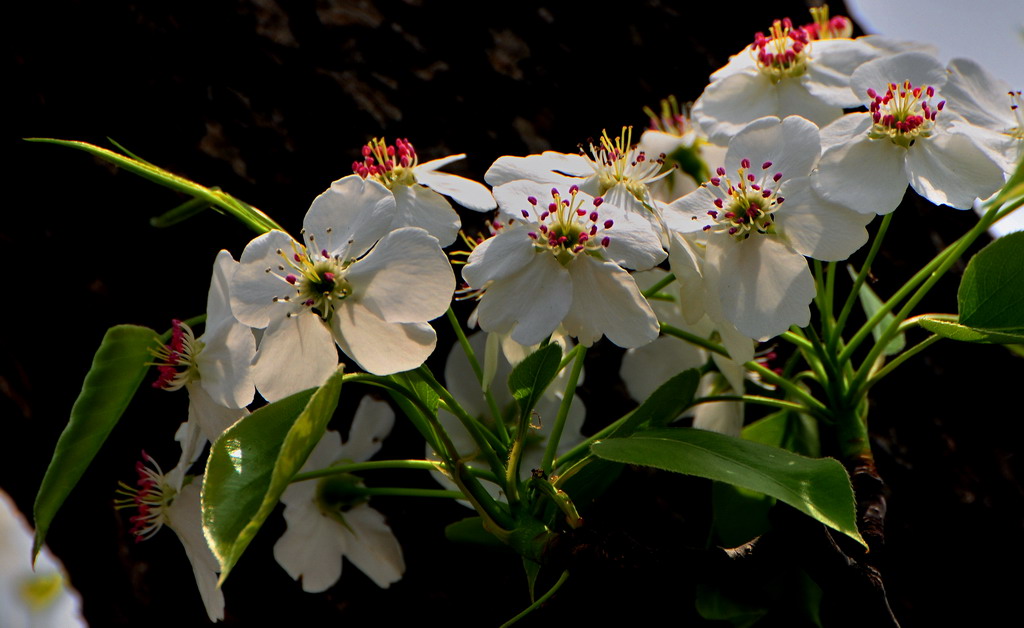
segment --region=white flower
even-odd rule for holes
[[[301,579],[304,592],[322,592],[338,581],[342,571],[342,556],[346,557],[380,587],[385,588],[402,578],[405,567],[400,545],[382,515],[363,500],[346,500],[337,487],[355,482],[354,476],[333,476],[315,480],[292,483],[281,496],[287,529],[274,546],[274,557],[293,579]],[[394,414],[386,403],[375,401],[367,397],[362,400],[355,414],[347,442],[343,444],[337,432],[327,431],[302,467],[302,472],[320,469],[344,462],[363,462],[380,450],[382,440],[390,431],[394,422]]]
[[[464,158],[464,153],[419,164],[414,146],[407,140],[397,138],[394,145],[387,145],[383,139],[374,139],[362,148],[363,161],[353,162],[353,171],[362,178],[375,180],[391,190],[396,202],[396,212],[390,228],[394,229],[406,226],[421,227],[438,239],[442,247],[454,243],[461,224],[459,217],[442,195],[450,197],[461,206],[480,212],[493,210],[496,206],[493,198],[485,186],[466,178],[438,171],[442,167]]]
[[[769,116],[749,124],[731,141],[724,166],[698,190],[665,207],[665,224],[679,233],[703,232],[707,239],[701,271],[706,284],[705,310],[724,337],[730,333],[720,322],[723,318],[748,338],[764,340],[779,334],[793,325],[804,326],[810,322],[809,304],[815,294],[814,281],[803,256],[829,261],[844,259],[866,242],[869,217],[826,202],[815,196],[808,177],[818,160],[820,148],[818,130],[813,123],[794,115],[781,120]],[[730,179],[726,172],[737,172],[737,179]],[[733,355],[740,362],[750,358]]]
[[[184,386],[189,392],[189,420],[199,427],[196,436],[212,442],[228,427],[247,413],[246,407],[253,399],[255,391],[250,366],[256,352],[255,340],[250,328],[238,322],[232,313],[228,293],[228,286],[238,266],[228,251],[222,250],[217,254],[207,304],[207,315],[204,334],[197,339],[188,325],[175,319],[172,324],[172,337],[170,343],[156,351],[157,365],[160,374],[153,387],[176,390]],[[194,449],[197,457],[201,451],[201,446]]]
[[[485,174],[485,180],[494,187],[494,195],[502,212],[512,217],[518,217],[519,209],[509,210],[502,200],[502,190],[509,183],[516,181],[530,181],[540,184],[556,184],[564,189],[575,184],[585,194],[601,198],[606,205],[605,211],[618,222],[627,221],[635,224],[638,230],[642,230],[644,239],[653,243],[662,243],[663,229],[657,205],[650,195],[649,186],[671,174],[671,170],[662,172],[663,160],[660,155],[649,155],[639,147],[632,145],[632,127],[624,127],[620,135],[612,139],[604,131],[598,145],[590,143],[589,154],[572,155],[549,151],[542,154],[523,157],[504,156],[499,158]],[[618,248],[609,249],[610,259],[632,268],[638,268],[620,260]],[[641,268],[648,268],[664,259],[664,251],[659,251],[660,258]]]
[[[493,366],[485,367],[485,385],[490,391],[499,410],[509,416],[508,408],[515,402],[506,383],[514,365],[506,356],[510,354],[524,357],[531,352],[531,348],[525,347],[498,335],[479,333],[469,335],[469,341],[477,357],[483,362],[493,362]],[[549,386],[539,400],[524,445],[520,466],[520,479],[528,479],[534,468],[540,467],[548,439],[564,395],[565,383],[569,369],[564,369]],[[490,426],[495,420],[486,401],[481,387],[461,346],[457,343],[449,353],[444,371],[446,387],[467,413]],[[475,441],[459,420],[451,413],[441,410],[437,416],[460,456],[469,466],[490,470]],[[576,395],[569,409],[557,451],[558,455],[566,452],[585,440],[581,432],[586,413],[582,400]],[[503,499],[500,487],[488,481],[482,481],[482,486],[495,499]],[[438,470],[432,473],[441,484],[455,488],[455,483]],[[563,353],[570,348],[568,339],[556,333],[551,340],[563,347]],[[436,457],[428,444],[427,455]]]
[[[942,96],[946,99],[949,109],[956,112],[972,125],[996,134],[983,148],[994,146],[999,149],[993,156],[1002,166],[1006,175],[1011,173],[1024,154],[1024,110],[1021,91],[1011,89],[1009,84],[993,75],[972,59],[952,59],[948,67],[949,79],[942,91]]]
[[[33,565],[32,560],[33,532],[8,495],[0,489],[0,626],[7,628],[68,628],[87,625],[81,615],[81,600],[78,594],[70,585],[63,566],[47,547],[42,548]]]
[[[671,174],[649,186],[652,197],[659,201],[670,202],[696,189],[697,184],[707,179],[707,162],[721,163],[724,158],[725,148],[709,143],[706,136],[690,118],[690,107],[686,106],[681,110],[675,98],[670,97],[661,101],[661,113],[657,114],[649,108],[644,108],[650,119],[650,127],[643,132],[638,147],[648,155],[657,155],[665,160],[665,167],[673,167]]]
[[[843,108],[859,106],[859,99],[850,88],[849,80],[852,73],[863,63],[889,53],[905,49],[907,45],[877,37],[850,39],[842,38],[812,41],[810,34],[803,28],[795,28],[788,18],[774,22],[768,36],[758,33],[754,41],[711,76],[711,82],[693,107],[693,116],[714,143],[724,144],[750,121],[766,116],[800,115],[822,126],[840,117]]]
[[[220,567],[203,534],[200,495],[202,476],[186,476],[185,472],[194,457],[186,445],[178,465],[165,475],[152,457],[143,452],[143,460],[136,464],[138,489],[122,483],[118,491],[123,497],[116,500],[118,508],[138,507],[138,514],[131,518],[137,542],[152,538],[165,524],[177,535],[191,564],[202,600],[211,622],[224,619],[224,595],[217,585]],[[187,431],[186,424],[181,429]]]
[[[314,202],[304,220],[304,244],[277,230],[256,237],[245,249],[230,289],[233,313],[243,323],[257,329],[266,328],[252,369],[256,387],[271,402],[303,389],[319,385],[338,365],[335,343],[360,366],[371,373],[385,375],[418,367],[432,352],[436,342],[435,331],[425,322],[445,313],[454,290],[454,274],[436,239],[420,228],[404,227],[388,232],[394,205],[393,196],[380,184],[354,177],[338,181]]]
[[[934,203],[962,209],[969,208],[977,197],[986,198],[1003,183],[1003,166],[993,157],[1001,149],[992,143],[998,136],[969,124],[941,98],[940,93],[947,79],[946,71],[937,60],[923,53],[909,52],[865,63],[852,75],[851,84],[862,97],[870,112],[847,114],[821,131],[824,150],[814,182],[815,189],[826,199],[863,213],[885,214],[894,210],[902,199],[908,182],[918,193]]]
[[[632,240],[642,241],[644,236],[600,214],[601,202],[571,186],[564,197],[556,188],[551,191],[552,202],[541,204],[531,193],[537,190],[536,185],[523,180],[504,185],[498,198],[503,203],[502,194],[520,199],[521,215],[513,224],[481,244],[471,253],[463,270],[463,277],[472,289],[483,292],[477,318],[482,329],[494,333],[508,333],[514,341],[524,345],[538,344],[563,324],[568,333],[589,347],[604,334],[615,344],[625,347],[641,346],[658,336],[657,320],[629,274],[617,264],[604,258],[615,238],[621,238],[628,243],[621,251],[636,267],[650,268],[649,255],[641,248],[637,254],[628,244]]]

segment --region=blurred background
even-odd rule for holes
[[[202,313],[215,252],[226,247],[237,257],[253,234],[213,211],[166,230],[151,228],[148,221],[184,199],[68,148],[22,142],[23,137],[51,137],[105,144],[109,137],[143,158],[207,186],[217,186],[267,212],[285,227],[297,231],[312,198],[350,171],[362,145],[372,137],[408,137],[423,161],[464,151],[469,157],[446,170],[478,180],[497,156],[573,150],[590,137],[648,123],[642,109],[673,93],[682,103],[699,97],[709,75],[779,17],[810,21],[804,1],[758,3],[749,8],[652,0],[623,3],[612,13],[582,1],[494,3],[344,0],[196,2],[81,2],[14,3],[7,35],[10,112],[4,118],[5,154],[9,155],[0,243],[6,274],[0,352],[0,484],[28,514],[52,451],[105,329],[124,322],[165,330],[172,320]],[[1020,454],[1024,425],[1017,386],[1024,362],[1004,349],[945,342],[913,361],[876,389],[871,420],[880,472],[891,488],[883,571],[893,609],[904,626],[989,625],[1017,607],[1021,578],[989,567],[1024,559],[1024,492]],[[228,626],[339,619],[349,624],[390,623],[497,625],[529,604],[521,564],[514,556],[451,544],[443,538],[444,525],[470,513],[456,504],[377,498],[373,506],[386,514],[406,553],[406,578],[383,592],[349,563],[339,584],[323,595],[307,595],[274,562],[270,551],[284,524],[272,517],[225,586]],[[134,481],[133,466],[143,447],[168,469],[178,458],[172,433],[186,416],[187,398],[146,388],[139,395],[57,517],[48,539],[84,600],[84,613],[92,626],[197,625],[207,620],[181,546],[169,531],[135,545],[127,517],[112,508],[116,483]],[[593,561],[525,625],[545,625],[583,613],[579,621],[642,618],[661,610],[697,626],[687,565],[656,559],[665,548],[703,544],[708,486],[698,480],[631,471],[612,489],[618,508],[593,506],[594,525],[620,527],[649,554],[633,562]],[[908,192],[875,270],[875,291],[888,296],[925,261],[975,223],[973,213],[931,207]],[[590,410],[587,434],[629,406],[617,377],[619,352],[605,342],[598,348],[581,393]],[[422,457],[414,430],[400,420],[382,456]],[[925,311],[954,312],[958,267],[922,307]],[[430,478],[405,474],[380,479],[398,485],[432,486]],[[343,392],[343,406],[353,409],[361,390]],[[479,228],[479,217],[467,216],[467,229]],[[999,16],[977,12],[977,20],[998,21]],[[431,362],[441,368],[446,347]]]

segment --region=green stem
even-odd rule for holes
[[[766,381],[784,389],[788,396],[800,399],[808,412],[825,420],[831,420],[831,412],[818,400],[785,378],[779,376],[771,370],[754,361],[745,363],[746,368],[756,372]]]
[[[901,315],[896,315],[897,322],[905,319],[907,314],[938,280],[962,255],[966,250],[991,224],[995,217],[995,209],[991,208],[970,231],[937,255],[921,269],[885,303],[879,309],[861,328],[844,349],[838,358],[839,363],[847,362],[860,344],[871,334],[873,329],[902,301],[909,296],[921,283],[925,282],[904,307]],[[898,328],[897,323],[890,327],[892,334],[887,329],[875,343],[870,356],[861,364],[870,366],[892,338]]]
[[[848,296],[835,326],[833,335],[829,339],[828,346],[832,355],[837,352],[842,335],[842,331],[850,314],[859,297],[859,292],[870,272],[871,266],[878,253],[892,219],[892,212],[884,216],[865,260],[855,279],[851,291]],[[838,362],[843,363],[842,358]]]
[[[296,482],[320,478],[338,474],[353,473],[369,470],[391,469],[437,470],[444,465],[439,462],[424,460],[380,460],[346,464],[329,467],[322,469],[296,474],[290,482]]]
[[[924,280],[896,315],[894,320],[882,333],[857,370],[849,389],[853,399],[862,394],[862,389],[874,366],[875,362],[898,331],[900,324],[953,264],[962,256],[973,242],[990,226],[997,216],[998,210],[993,205],[970,231],[938,255],[920,271],[891,299],[884,304],[880,310],[858,334],[865,337],[886,313],[894,309],[896,304],[908,295],[920,281]],[[854,345],[850,344],[839,358],[844,356],[848,359]]]
[[[480,385],[481,389],[498,429],[501,440],[506,445],[509,441],[509,435],[500,411],[490,389],[490,385],[484,383],[484,374],[477,357],[452,308],[449,307],[446,313],[449,321]]]
[[[493,441],[487,438],[489,434],[493,440],[494,435],[487,430],[475,419],[468,414],[454,398],[447,389],[439,384],[426,366],[422,365],[418,370],[420,374],[463,425],[475,441],[486,458],[492,470],[500,477],[504,475],[505,465],[497,454]]]
[[[568,578],[570,572],[564,571],[554,585],[548,591],[529,606],[510,620],[502,624],[501,628],[507,628],[511,626],[527,616],[532,612],[538,608],[557,592]]]
[[[788,401],[767,397],[755,395],[713,395],[696,399],[692,405],[696,405],[705,403],[731,401],[732,402],[744,402],[787,410],[793,410],[804,413],[808,413],[808,408],[800,404]]]
[[[675,281],[675,274],[669,273],[645,291],[642,292],[643,296],[648,299],[659,292],[663,288]]]
[[[726,357],[730,357],[727,350],[723,347],[706,339],[673,326],[664,322],[660,322],[661,332],[667,335],[673,336],[705,349]]]
[[[395,487],[353,487],[345,490],[356,495],[377,496],[423,497],[436,498],[443,498],[459,500],[467,498],[461,491],[456,491],[440,489],[407,488]]]
[[[545,474],[550,475],[553,468],[553,464],[569,410],[574,399],[576,389],[587,351],[586,347],[579,345],[579,349],[568,379],[557,417],[550,433],[542,461],[541,468]]]
[[[910,358],[916,355],[936,342],[941,339],[939,335],[932,335],[911,348],[906,350],[882,368],[873,373],[864,386],[865,393],[879,381],[890,373],[896,368]]]

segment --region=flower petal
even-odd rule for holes
[[[920,194],[936,205],[948,205],[958,209],[970,209],[975,198],[987,198],[1003,184],[1003,168],[995,162],[966,135],[958,133],[947,133],[928,138],[926,146],[921,141],[908,150],[907,169],[912,187]]]
[[[361,399],[354,415],[347,440],[342,447],[338,457],[357,462],[365,461],[369,459],[379,451],[382,445],[382,440],[390,433],[395,421],[395,413],[386,402],[376,400],[369,396],[365,396]]]
[[[396,203],[396,213],[390,229],[397,229],[403,227],[418,227],[424,229],[439,241],[441,247],[447,246],[456,241],[458,232],[461,227],[461,221],[457,213],[441,195],[430,189],[417,185],[396,185],[393,190]]]
[[[359,302],[350,302],[336,309],[332,321],[335,341],[344,352],[368,372],[378,375],[387,375],[413,369],[421,365],[433,351],[436,344],[436,333],[430,325],[425,323],[388,323]]]
[[[317,315],[307,311],[301,311],[292,316],[282,316],[270,324],[260,343],[253,369],[253,378],[260,393],[265,399],[272,402],[306,389],[318,386],[337,368],[338,362],[337,352],[330,338],[331,334]]]
[[[435,172],[421,172],[417,167],[415,174],[418,182],[437,192],[450,197],[458,204],[468,209],[483,212],[492,210],[496,208],[496,203],[490,191],[480,183],[463,177],[447,173]]]
[[[855,212],[844,207],[824,200],[814,191],[809,176],[785,182],[785,202],[775,215],[779,232],[795,251],[803,255],[825,261],[844,260],[866,243],[868,236],[865,226],[874,216],[870,214]]]
[[[276,268],[282,261],[276,250],[290,252],[299,244],[285,233],[274,230],[261,235],[251,241],[245,248],[240,259],[240,265],[231,278],[229,296],[233,315],[242,323],[250,327],[261,329],[267,327],[274,312],[283,307],[288,307],[273,300],[278,297],[294,294],[294,288],[272,274],[271,270]]]
[[[346,544],[345,553],[349,560],[381,588],[387,588],[402,578],[405,568],[401,547],[382,514],[365,504],[361,504],[347,511],[343,515],[350,530],[346,530]]]
[[[528,234],[529,230],[523,227],[511,227],[501,231],[495,236],[486,240],[475,248],[469,256],[462,270],[462,277],[472,287],[478,289],[483,288],[490,282],[497,281],[517,274],[533,260],[537,253]]]
[[[819,164],[817,176],[811,179],[815,189],[824,199],[862,213],[887,214],[894,210],[900,203],[906,191],[907,176],[904,169],[906,150],[885,140],[873,140],[864,135],[847,143],[834,146],[823,154]]]
[[[725,145],[736,133],[753,120],[767,116],[778,116],[780,112],[777,99],[771,81],[759,72],[753,73],[738,73],[713,82],[708,86],[693,107],[692,115],[713,143]]]
[[[494,333],[508,333],[514,341],[524,345],[533,345],[539,343],[552,333],[568,313],[571,303],[572,286],[569,274],[550,253],[542,251],[533,254],[532,260],[517,273],[503,278],[489,285],[480,303],[478,321],[483,330]]]
[[[590,346],[603,335],[620,347],[629,348],[642,346],[657,338],[660,330],[656,317],[631,276],[619,266],[611,262],[602,262],[587,255],[581,255],[570,264],[568,269],[572,279],[572,300],[570,312],[565,318],[564,325],[569,334],[576,337],[586,346]]]
[[[724,315],[737,329],[748,337],[764,341],[782,333],[792,325],[805,326],[810,322],[809,304],[815,293],[815,284],[804,258],[777,239],[756,235],[738,243],[727,235],[708,242],[705,276],[718,293]]]
[[[812,122],[799,116],[788,116],[782,120],[776,117],[767,117],[756,120],[743,128],[730,143],[726,157],[726,168],[730,176],[740,168],[743,159],[748,159],[755,163],[752,169],[760,170],[759,165],[765,162],[772,162],[771,172],[780,172],[785,176],[785,180],[807,176],[814,168],[820,155],[820,143],[818,127]]]
[[[194,478],[192,482],[182,487],[172,503],[165,511],[168,526],[173,530],[178,537],[192,566],[201,597],[211,621],[215,622],[224,619],[224,595],[217,585],[220,567],[216,558],[210,549],[203,534],[200,501],[201,478]]]
[[[563,183],[577,177],[585,177],[593,174],[593,170],[587,160],[580,155],[567,154],[551,151],[547,151],[540,155],[530,155],[526,157],[504,156],[495,161],[485,174],[485,181],[494,188],[516,180],[528,180],[541,183]]]
[[[345,278],[352,285],[353,293],[347,300],[355,300],[388,323],[416,323],[428,321],[443,314],[449,306],[455,286],[455,278],[448,259],[440,248],[437,240],[422,229],[406,227],[390,232],[363,258],[350,266]]]
[[[286,506],[283,514],[288,528],[275,544],[273,551],[275,559],[293,579],[302,580],[303,591],[314,593],[325,591],[337,582],[342,573],[342,556],[346,552],[348,531],[338,522],[323,515],[312,499],[306,499]],[[283,501],[296,485],[291,485],[282,496]]]
[[[325,249],[332,255],[341,254],[346,258],[359,258],[379,239],[387,233],[395,216],[396,208],[394,197],[389,190],[376,181],[363,179],[357,175],[350,175],[332,183],[331,187],[314,200],[303,221],[303,229],[309,248],[318,251]]]

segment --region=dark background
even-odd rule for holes
[[[219,247],[238,254],[253,234],[212,211],[171,229],[153,229],[147,221],[183,200],[176,195],[70,149],[22,142],[21,137],[55,137],[103,144],[108,136],[144,158],[203,184],[218,186],[266,211],[285,227],[296,230],[312,198],[348,172],[362,145],[373,136],[409,137],[424,160],[466,151],[470,157],[447,170],[478,179],[495,158],[552,149],[568,152],[603,129],[647,123],[641,109],[672,93],[683,102],[697,98],[710,74],[779,16],[807,22],[803,2],[762,3],[749,9],[645,0],[604,12],[589,2],[476,3],[415,1],[74,2],[12,4],[6,40],[9,82],[4,137],[8,162],[0,236],[6,273],[0,353],[0,485],[28,513],[51,453],[104,329],[125,322],[166,330],[170,319],[203,312],[211,265]],[[887,548],[882,563],[893,607],[904,626],[988,625],[1018,606],[1024,499],[1021,483],[1021,360],[1000,348],[943,344],[919,357],[875,391],[871,422],[881,472],[891,487]],[[283,525],[273,517],[225,586],[228,626],[337,618],[352,625],[380,622],[499,624],[528,603],[519,563],[513,557],[455,545],[443,540],[443,525],[469,513],[457,505],[375,498],[406,550],[407,576],[388,591],[380,590],[348,563],[340,583],[324,595],[306,595],[273,561],[270,550]],[[115,482],[134,480],[133,465],[143,447],[169,468],[178,456],[171,438],[187,407],[185,396],[146,390],[140,394],[56,519],[49,540],[84,599],[84,614],[93,626],[199,624],[206,619],[188,563],[171,532],[139,545],[131,543],[126,515],[112,509]],[[576,576],[531,622],[542,626],[580,613],[592,621],[669,610],[684,625],[696,620],[686,591],[687,564],[650,569],[596,566]],[[650,545],[686,543],[700,526],[708,487],[696,480],[631,473],[615,491],[627,508],[597,508],[594,516]],[[890,295],[924,261],[974,223],[971,213],[930,207],[910,195],[897,215],[875,272],[877,292]],[[620,408],[616,350],[601,346],[583,389],[593,430],[606,419],[596,408]],[[421,457],[412,429],[400,421],[384,455]],[[955,311],[956,280],[943,281],[922,310]],[[392,485],[414,485],[407,474],[391,477]]]

